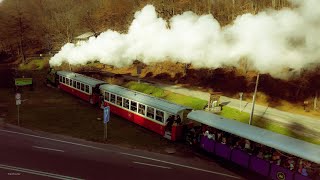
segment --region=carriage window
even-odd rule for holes
[[[77,82],[75,80],[73,83],[73,87],[76,88]]]
[[[154,108],[150,107],[147,107],[147,117],[152,118],[150,119],[154,119]]]
[[[80,82],[77,82],[77,89],[80,89]]]
[[[108,101],[109,101],[109,93],[107,92],[105,92],[105,100]]]
[[[68,85],[72,86],[72,80],[70,78],[70,84]]]
[[[163,122],[164,116],[164,112],[157,110],[156,111],[156,120],[162,122]]]
[[[69,85],[69,80],[70,79],[66,78],[66,84]]]
[[[122,97],[118,96],[117,97],[117,105],[122,106]]]
[[[129,109],[129,100],[125,98],[122,100],[124,100],[124,104],[123,107],[126,107],[124,108]]]
[[[88,94],[89,92],[89,86],[87,85],[85,85],[85,90]]]
[[[145,115],[145,105],[139,104],[139,108],[138,113],[144,115]]]
[[[136,112],[137,110],[137,102],[131,101],[131,110]]]
[[[65,83],[65,77],[63,77],[63,83]]]
[[[84,84],[81,83],[81,90],[84,91]]]
[[[115,103],[116,99],[116,97],[113,93],[112,95],[111,93],[110,102]]]
[[[62,76],[59,76],[59,81],[62,82]]]

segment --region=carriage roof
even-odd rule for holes
[[[253,141],[276,149],[296,156],[316,163],[320,163],[320,146],[287,136],[283,135],[264,129],[247,124],[224,118],[223,117],[209,112],[201,111],[193,111],[188,114],[188,118],[201,123],[230,133]]]
[[[96,79],[80,74],[72,72],[66,71],[57,71],[57,74],[63,76],[64,76],[73,80],[75,80],[89,85],[93,87],[99,84],[101,84],[106,83],[106,82]]]
[[[126,98],[131,99],[138,102],[155,108],[174,114],[176,114],[183,110],[190,109],[192,108],[180,105],[152,96],[145,94],[119,86],[115,85],[107,84],[105,84],[99,87],[101,88],[99,89],[104,90]]]

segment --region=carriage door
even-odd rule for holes
[[[164,137],[170,140],[172,139],[172,129],[174,121],[174,115],[172,114],[165,113],[164,120],[165,128],[165,132]]]

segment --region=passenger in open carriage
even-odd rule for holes
[[[292,171],[295,169],[295,161],[293,157],[287,157],[287,159],[284,164],[284,167]]]
[[[196,126],[195,129],[195,133],[194,142],[195,144],[199,144],[201,139],[202,131],[201,126]]]
[[[222,135],[221,139],[221,143],[224,144],[230,145],[230,141],[229,140],[230,134],[226,132],[225,131]]]
[[[281,164],[281,160],[282,158],[280,152],[278,150],[274,150],[273,155],[272,153],[271,163],[275,162],[279,167]]]
[[[216,140],[217,142],[221,142],[222,140],[222,131],[218,130],[217,131],[217,136]]]
[[[170,115],[167,120],[166,129],[167,131],[171,131],[173,123],[174,123],[174,116],[172,115]]]
[[[195,130],[193,126],[192,128],[187,130],[186,136],[186,140],[188,143],[188,144],[192,145],[193,144],[193,140],[195,135]]]
[[[305,176],[316,176],[317,174],[316,168],[317,168],[315,163],[312,163],[306,160],[300,159],[299,162],[298,172],[302,175]]]
[[[246,139],[244,141],[244,149],[247,153],[251,154],[252,153],[252,149],[250,140]]]
[[[240,144],[241,138],[240,137],[233,135],[231,135],[231,148],[236,148],[241,149],[241,144],[240,146],[241,142]]]
[[[268,160],[266,161],[270,161],[270,160],[272,156],[271,148],[264,146],[263,151],[263,159]]]
[[[174,117],[174,123],[178,125],[182,124],[181,123],[181,119],[179,115],[178,115]]]

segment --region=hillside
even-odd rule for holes
[[[73,0],[55,2],[48,0],[35,1],[31,0],[4,0],[0,5],[0,55],[0,62],[9,59],[22,61],[27,63],[30,56],[41,53],[45,54],[59,50],[65,43],[70,42],[78,35],[89,31],[97,33],[110,29],[125,33],[134,18],[134,13],[148,4],[154,5],[159,16],[167,20],[176,15],[188,11],[192,11],[199,15],[211,13],[223,27],[228,27],[240,15],[247,13],[256,14],[267,8],[278,9],[294,6],[285,0],[235,0],[231,1],[219,0],[212,1],[204,0],[134,0],[119,0],[115,1],[107,0],[83,0],[79,1]],[[218,68],[198,68],[188,64],[171,62],[170,59],[161,63],[138,64],[143,67],[141,76],[152,79],[201,87],[215,91],[222,91],[226,96],[238,97],[238,92],[245,92],[245,98],[250,99],[254,88],[256,72],[252,71],[249,62],[245,59],[241,60],[236,66],[225,66]],[[320,73],[318,67],[311,70],[304,70],[288,79],[277,79],[268,74],[261,75],[258,91],[262,94],[257,98],[260,103],[276,107],[284,105],[284,109],[292,109],[287,107],[296,106],[303,110],[304,101],[308,101],[308,110],[313,111],[313,101],[320,87]],[[109,71],[120,74],[129,74],[136,75],[136,64],[129,67],[117,68],[106,65],[96,64],[89,64],[80,68],[72,65],[73,70],[90,70]],[[290,72],[290,69],[284,69],[284,71]],[[68,64],[63,67],[69,69]]]

